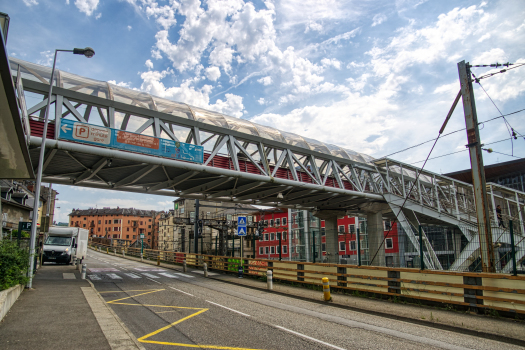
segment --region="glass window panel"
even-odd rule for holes
[[[345,151],[345,150],[338,146],[330,144],[325,144],[325,145],[330,151],[333,156],[339,157],[341,158],[350,159],[350,158],[346,152]]]

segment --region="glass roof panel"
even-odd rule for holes
[[[225,128],[229,128],[228,124],[222,115],[218,113],[210,111],[205,110],[197,107],[191,106],[192,111],[193,111],[195,116],[195,120],[211,125],[219,126]]]
[[[59,82],[60,86],[66,89],[102,98],[109,99],[109,92],[107,83],[105,82],[94,80],[73,74],[64,71],[60,71],[60,75]]]
[[[115,101],[143,108],[153,110],[157,110],[153,102],[151,95],[146,93],[134,90],[121,87],[113,84],[109,84],[112,94],[114,102]]]
[[[280,131],[280,132],[284,139],[287,144],[295,146],[302,147],[306,149],[309,149],[308,145],[301,136],[295,134],[282,131]]]
[[[257,129],[260,136],[267,139],[282,142],[284,143],[285,141],[280,131],[276,129],[262,125],[261,125],[254,123],[253,124]]]
[[[350,159],[355,161],[357,162],[366,163],[365,159],[357,152],[348,149],[344,149],[345,151],[348,155]]]
[[[10,57],[9,60],[13,75],[17,75],[18,65],[20,65],[21,70],[22,78],[46,84],[49,84],[52,69],[51,68],[35,64],[14,58]],[[56,81],[56,74],[55,79]]]
[[[329,149],[327,148],[325,144],[319,141],[312,139],[304,137],[303,138],[308,144],[311,150],[316,151],[322,153],[331,155],[331,153]]]
[[[152,95],[152,97],[155,103],[158,111],[167,114],[169,114],[183,118],[192,120],[194,119],[190,109],[187,105],[177,102],[153,96]]]
[[[364,159],[366,163],[370,163],[371,165],[375,159],[372,157],[368,155],[361,153],[358,154]]]
[[[259,136],[259,134],[253,123],[249,122],[249,121],[238,118],[231,117],[226,115],[222,115],[223,117],[227,122],[229,126],[230,130],[232,130],[252,135],[257,136]]]
[[[339,157],[341,158],[350,159],[350,158],[346,152],[345,151],[345,150],[338,146],[330,144],[325,144],[325,145],[330,151],[333,156]]]

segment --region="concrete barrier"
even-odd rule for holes
[[[5,290],[0,292],[0,322],[10,309],[24,289],[24,285],[18,285]]]

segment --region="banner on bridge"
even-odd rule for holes
[[[203,163],[203,147],[191,144],[129,132],[70,120],[62,119],[60,128],[59,139],[84,143],[108,147],[134,152],[175,159],[199,163]]]

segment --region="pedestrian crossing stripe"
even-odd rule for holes
[[[169,278],[178,278],[180,277],[176,276],[166,273],[160,273],[158,274]]]
[[[131,273],[125,273],[125,275],[131,278],[138,279],[142,278],[141,276]]]
[[[88,275],[88,277],[92,280],[101,280],[101,277],[98,275]]]
[[[118,275],[114,273],[111,273],[106,275],[112,279],[121,279],[123,278]]]
[[[150,278],[158,279],[159,277],[155,275],[147,273],[142,273],[142,275],[143,275]]]

